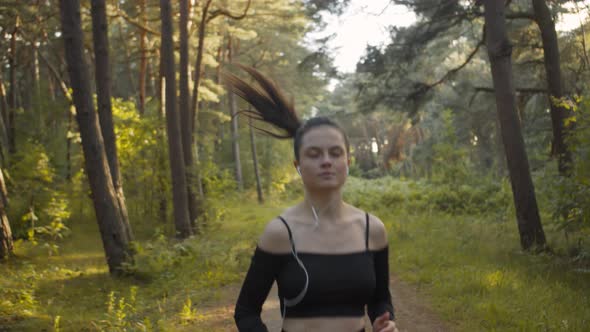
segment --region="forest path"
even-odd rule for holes
[[[400,280],[396,276],[392,276],[390,286],[396,314],[396,323],[400,332],[444,332],[452,330],[432,309],[425,295],[420,293],[417,288]],[[241,285],[233,284],[222,288],[215,303],[209,303],[203,306],[200,311],[202,319],[198,325],[210,331],[235,331],[236,327],[233,318],[233,310]],[[262,319],[271,332],[279,332],[281,328],[281,319],[276,284],[274,284],[268,297],[263,306]],[[366,316],[366,331],[373,331]]]

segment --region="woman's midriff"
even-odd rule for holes
[[[312,318],[284,318],[282,331],[291,332],[319,332],[332,331],[353,332],[364,331],[365,322],[364,317],[316,317]]]

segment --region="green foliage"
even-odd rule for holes
[[[574,159],[570,177],[560,176],[556,171],[555,166],[543,170],[544,180],[542,192],[548,206],[553,224],[558,230],[562,230],[570,244],[569,253],[576,258],[590,261],[590,253],[587,242],[590,236],[590,102],[587,97],[577,99],[574,103],[568,100],[556,101],[574,112],[572,116],[567,122],[571,131],[566,141],[569,145]]]
[[[448,184],[453,186],[461,183],[465,183],[468,178],[472,173],[469,161],[467,149],[459,145],[458,139],[456,133],[456,129],[453,112],[449,109],[442,112],[443,130],[440,137],[437,140],[433,147],[432,181],[435,183]]]
[[[590,313],[590,286],[586,272],[576,268],[576,263],[552,255],[524,255],[519,248],[518,235],[512,222],[498,220],[485,215],[463,216],[453,216],[437,214],[408,214],[402,212],[384,220],[390,235],[390,242],[393,246],[391,265],[401,279],[414,285],[430,298],[433,305],[444,318],[451,322],[453,331],[585,331]],[[552,246],[557,247],[560,243],[556,233],[549,231],[547,235]]]
[[[140,220],[150,223],[161,224],[169,220],[169,215],[162,216],[162,210],[170,211],[168,199],[171,195],[171,186],[167,145],[165,139],[164,119],[157,115],[156,109],[148,107],[144,116],[140,117],[133,101],[127,101],[113,97],[112,102],[113,117],[117,142],[117,150],[123,186],[129,217],[132,223]],[[154,107],[157,105],[150,104],[149,107]]]
[[[179,314],[180,319],[183,324],[187,324],[194,320],[198,318],[197,310],[193,308],[192,302],[190,298],[187,298],[184,304],[180,313]]]
[[[421,211],[440,212],[459,215],[490,214],[503,219],[511,212],[512,204],[512,198],[509,184],[505,182],[496,183],[491,181],[486,181],[470,184],[466,183],[453,185],[449,184],[434,184],[422,181],[415,181],[401,180],[391,177],[385,177],[380,179],[362,180],[355,178],[348,179],[345,191],[345,197],[351,204],[363,207],[371,211],[400,212],[412,213],[412,211]]]
[[[61,316],[57,315],[58,316],[54,317],[54,321],[53,326],[54,332],[61,332],[60,322],[61,318]]]
[[[127,300],[122,296],[118,297],[113,290],[108,295],[106,306],[105,319],[96,322],[92,322],[93,326],[100,331],[126,331],[130,330],[137,331],[148,331],[147,326],[151,325],[149,320],[143,320],[138,317],[136,307],[138,286],[130,286],[129,299]]]
[[[68,224],[71,214],[70,201],[65,191],[61,189],[65,185],[56,175],[56,171],[45,150],[40,144],[29,141],[20,147],[17,153],[13,155],[10,161],[10,165],[6,171],[7,186],[9,201],[7,212],[9,220],[21,221],[12,223],[12,232],[15,237],[28,239],[35,243],[39,240],[45,241],[44,246],[48,248],[50,254],[58,253],[56,242],[69,234]]]
[[[72,225],[73,231],[60,256],[47,258],[29,255],[34,261],[24,261],[11,266],[1,265],[0,271],[5,277],[0,280],[0,322],[17,330],[39,330],[58,325],[63,330],[146,331],[221,330],[220,321],[233,327],[232,317],[222,308],[222,319],[208,311],[217,306],[224,308],[235,301],[236,292],[250,263],[256,239],[268,221],[277,215],[289,203],[282,201],[261,205],[242,197],[229,197],[217,203],[225,206],[224,214],[214,231],[180,242],[169,239],[163,229],[151,229],[152,239],[137,242],[136,264],[130,267],[133,278],[110,278],[104,262],[104,256],[94,223]],[[587,294],[590,287],[585,273],[572,269],[571,262],[547,255],[531,256],[520,254],[515,226],[505,218],[485,213],[458,215],[439,213],[432,184],[387,178],[367,180],[350,177],[347,182],[345,196],[348,201],[379,216],[385,223],[391,245],[390,264],[395,274],[430,294],[435,309],[454,324],[452,330],[463,331],[486,330],[521,330],[552,329],[578,331],[587,323],[589,298],[579,294]],[[17,244],[17,254],[23,251],[23,242]],[[555,233],[549,232],[549,241],[556,241]],[[149,223],[139,223],[137,227],[150,228]],[[474,187],[466,187],[465,191],[474,191]]]

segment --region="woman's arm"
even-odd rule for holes
[[[389,313],[389,320],[394,320],[395,318],[389,285],[390,280],[389,275],[389,248],[387,232],[383,223],[379,218],[370,215],[370,246],[379,249],[374,249],[374,262],[376,281],[376,287],[373,299],[367,306],[368,315],[372,323],[380,316],[387,312]]]
[[[234,318],[239,331],[261,332],[268,331],[260,316],[263,304],[266,299],[274,281],[281,268],[283,255],[277,253],[284,252],[288,252],[289,245],[289,241],[286,229],[277,218],[268,223],[265,230],[260,238],[252,258],[250,266],[244,281],[235,307]]]
[[[374,320],[385,312],[389,312],[389,319],[394,320],[395,318],[393,305],[389,288],[389,275],[388,252],[388,245],[384,248],[379,250],[374,253],[374,258],[376,281],[376,287],[374,297],[367,307],[368,315],[373,324]]]
[[[267,297],[280,265],[280,256],[266,252],[257,246],[253,255],[250,266],[243,284],[235,307],[234,318],[239,331],[260,332],[264,332],[268,331],[267,327],[262,321],[260,316],[263,304]]]

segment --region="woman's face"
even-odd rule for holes
[[[346,180],[347,172],[347,167],[349,163],[344,138],[341,132],[337,129],[331,126],[319,126],[309,130],[303,135],[299,155],[299,165],[303,182],[308,189],[336,189],[342,186]]]

